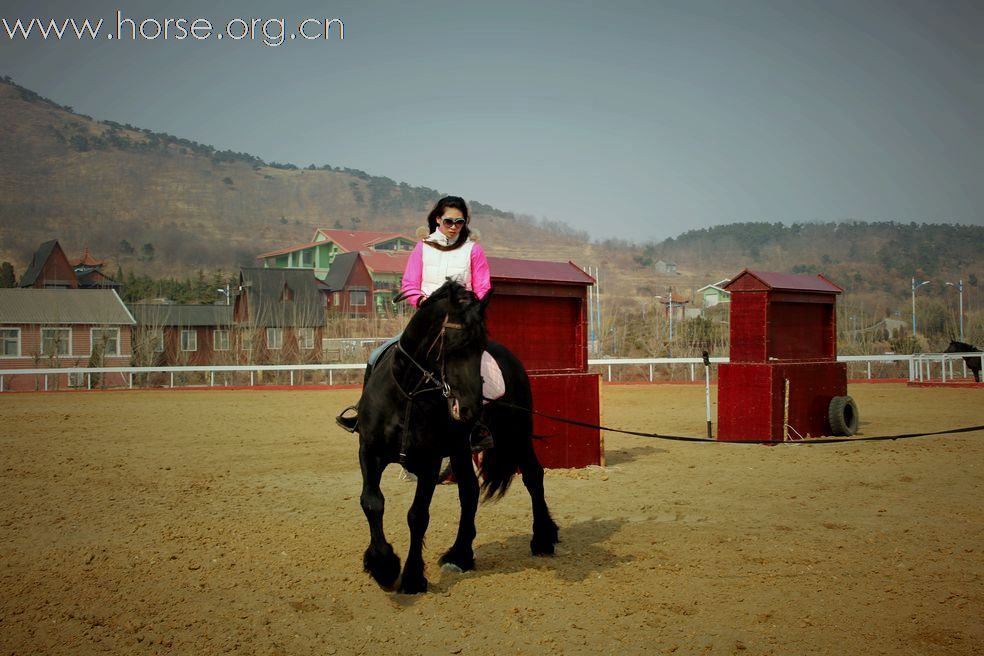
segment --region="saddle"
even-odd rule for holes
[[[483,405],[495,400],[504,396],[506,389],[500,366],[486,350],[482,355],[481,364],[481,374],[483,382]],[[345,408],[336,418],[336,423],[347,432],[354,433],[358,431],[358,404]],[[374,362],[395,346],[395,342],[384,347],[368,364],[364,380],[364,385],[368,382]],[[478,443],[485,444],[490,439],[483,436]]]

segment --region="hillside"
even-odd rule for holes
[[[20,276],[36,246],[57,237],[72,258],[85,248],[123,270],[159,277],[189,277],[202,269],[231,271],[254,262],[258,253],[307,241],[317,227],[400,231],[412,234],[441,192],[342,167],[267,163],[249,154],[223,151],[178,137],[80,115],[6,79],[0,80],[0,227],[0,261],[10,261]],[[637,244],[614,240],[597,243],[561,223],[537,221],[470,199],[475,225],[481,230],[483,243],[491,255],[567,261],[601,268],[601,285],[608,299],[623,307],[650,304],[670,287],[687,297],[699,288],[748,268],[824,274],[845,288],[844,302],[866,308],[866,314],[882,316],[905,312],[911,277],[966,281],[966,309],[979,309],[977,279],[983,274],[984,230],[981,226],[850,222],[793,224],[771,223],[737,223],[687,232],[659,243]],[[922,292],[951,306],[954,294],[941,288]],[[659,273],[655,265],[659,261],[676,263],[677,273]],[[654,217],[654,221],[670,222],[671,217]]]
[[[303,168],[263,161],[247,154],[222,151],[180,138],[79,115],[7,80],[0,82],[0,175],[0,261],[11,261],[19,273],[38,244],[57,236],[71,255],[85,246],[101,257],[133,267],[143,244],[153,245],[154,261],[139,261],[140,268],[158,276],[202,267],[231,269],[254,263],[255,254],[308,240],[317,227],[405,231],[411,235],[442,193],[353,170],[328,166]],[[532,222],[472,200],[474,219],[494,255],[567,260],[591,255],[585,236],[568,231],[543,229]],[[139,253],[130,255],[120,245],[125,239]]]

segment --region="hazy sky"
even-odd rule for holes
[[[937,221],[984,224],[984,3],[977,0],[930,2],[872,0],[755,2],[742,0],[658,2],[449,1],[169,2],[3,1],[0,19],[105,19],[98,40],[9,38],[0,23],[0,73],[76,111],[282,162],[350,167],[473,199],[504,209],[560,220],[600,238],[661,239],[694,228],[736,221],[872,220]],[[256,40],[173,38],[139,39],[109,40],[105,34],[116,31],[117,9],[138,27],[143,19],[208,18],[221,32],[232,19],[284,18],[288,36],[306,18],[342,20],[344,41],[333,26],[329,40],[286,39],[275,48]],[[277,42],[280,28],[269,22],[267,33]],[[243,24],[235,21],[230,31],[238,37]],[[309,37],[320,30],[308,22]]]

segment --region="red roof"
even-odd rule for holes
[[[103,261],[97,260],[90,255],[87,247],[85,247],[84,252],[81,258],[78,262],[74,263],[73,266],[85,266],[98,267],[103,265],[106,263]]]
[[[404,234],[392,232],[366,231],[355,231],[335,229],[317,229],[315,237],[320,234],[336,244],[342,249],[349,252],[369,249],[378,243],[398,238],[403,238],[413,243],[417,240]]]
[[[260,254],[254,259],[260,260],[268,257],[272,257],[309,248],[319,245],[315,242],[310,242],[312,243],[303,244],[284,248]]]
[[[386,273],[403,274],[410,255],[410,251],[395,252],[361,250],[360,255],[361,259],[369,270],[374,273]]]
[[[799,291],[818,292],[839,294],[844,290],[820,274],[815,276],[773,272],[752,271],[745,269],[724,286],[725,291],[740,291],[747,288],[748,284],[752,282],[754,286],[763,286],[767,289],[789,291]],[[760,285],[754,285],[754,281],[757,281]],[[755,280],[749,281],[749,277]]]
[[[670,295],[673,303],[679,305],[688,304],[690,301],[690,299],[672,291]],[[656,298],[659,298],[661,303],[665,305],[669,305],[670,301],[665,295],[661,295]]]
[[[593,278],[572,262],[556,262],[496,257],[488,257],[492,280],[529,281],[543,281],[573,284],[591,285],[595,282]]]
[[[326,238],[322,241],[312,241],[308,243],[292,246],[260,254],[255,258],[258,260],[298,251],[329,243],[334,243],[344,252],[362,251],[373,248],[377,244],[397,238],[402,238],[412,242],[416,241],[408,236],[400,233],[371,231],[352,231],[333,229],[319,229],[315,232],[314,239],[318,238],[319,234]]]

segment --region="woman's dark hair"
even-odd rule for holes
[[[470,217],[467,205],[463,198],[456,196],[447,196],[440,199],[429,214],[427,220],[429,233],[433,233],[437,228],[437,224],[447,208],[451,208],[458,209],[462,213],[465,223],[460,232],[456,243],[449,248],[449,250],[455,249],[463,245],[468,239],[470,232],[469,227]]]

